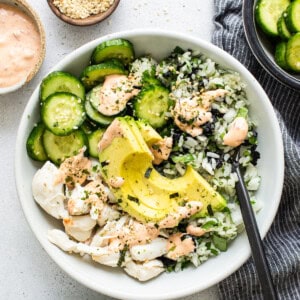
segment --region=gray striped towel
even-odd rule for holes
[[[300,299],[300,91],[295,91],[284,86],[274,79],[262,69],[252,54],[245,39],[242,21],[242,0],[214,0],[215,10],[215,29],[212,39],[213,43],[231,54],[247,67],[260,83],[268,95],[275,109],[280,125],[283,137],[285,154],[285,177],[282,198],[277,215],[264,241],[264,245],[275,285],[280,299]],[[261,289],[255,271],[256,270],[251,257],[238,271],[220,283],[218,287],[220,299],[263,299]]]

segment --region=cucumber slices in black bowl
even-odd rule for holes
[[[246,38],[251,49],[256,58],[265,69],[269,73],[280,82],[296,90],[300,90],[300,0],[244,0],[243,5],[243,21]]]

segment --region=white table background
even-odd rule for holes
[[[40,81],[52,67],[69,53],[83,44],[106,34],[124,30],[140,28],[154,28],[167,29],[185,33],[210,41],[213,28],[213,0],[121,0],[118,8],[109,18],[99,24],[87,27],[78,27],[67,24],[61,21],[52,13],[47,4],[46,0],[27,0],[40,16],[45,28],[47,45],[46,55],[43,65],[38,74],[30,83],[18,91],[7,95],[0,95],[0,161],[1,165],[0,178],[0,204],[0,227],[2,234],[0,246],[0,300],[15,299],[113,299],[97,293],[83,286],[72,279],[59,268],[50,258],[36,239],[28,225],[22,211],[17,195],[14,178],[14,160],[15,142],[20,118],[31,94]],[[188,300],[209,300],[217,298],[216,287],[207,290],[185,298]]]

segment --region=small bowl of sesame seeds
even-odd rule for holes
[[[80,26],[84,26],[93,25],[102,21],[112,14],[115,10],[119,4],[120,0],[48,0],[48,4],[51,9],[55,15],[63,21],[70,24]]]

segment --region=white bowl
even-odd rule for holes
[[[218,256],[210,259],[198,268],[190,268],[178,273],[166,273],[146,283],[140,283],[126,275],[122,270],[104,267],[99,264],[88,261],[77,255],[70,255],[62,251],[48,241],[46,235],[49,229],[61,227],[61,223],[46,215],[34,201],[31,192],[31,180],[39,165],[35,163],[27,156],[25,144],[28,135],[33,125],[39,119],[39,87],[37,87],[30,99],[21,119],[16,143],[15,164],[16,181],[19,197],[26,217],[34,233],[45,250],[60,267],[72,277],[81,283],[96,291],[116,298],[127,299],[164,299],[179,298],[205,289],[219,282],[234,272],[246,261],[250,254],[250,249],[246,234],[241,234],[230,246],[227,252],[222,253]],[[262,179],[261,186],[256,196],[264,202],[264,206],[257,216],[258,223],[261,235],[265,236],[275,216],[280,200],[283,182],[284,163],[282,139],[278,123],[269,99],[255,78],[236,60],[228,54],[211,44],[196,38],[172,32],[153,30],[135,30],[111,34],[93,41],[79,48],[58,63],[52,70],[64,70],[79,75],[82,69],[88,64],[92,50],[100,43],[109,39],[119,37],[128,39],[134,44],[137,55],[151,53],[156,59],[162,59],[171,52],[175,46],[199,50],[223,66],[235,70],[240,73],[243,80],[247,85],[246,91],[251,103],[250,113],[258,125],[259,150],[261,154],[261,158],[258,163],[258,169]]]

